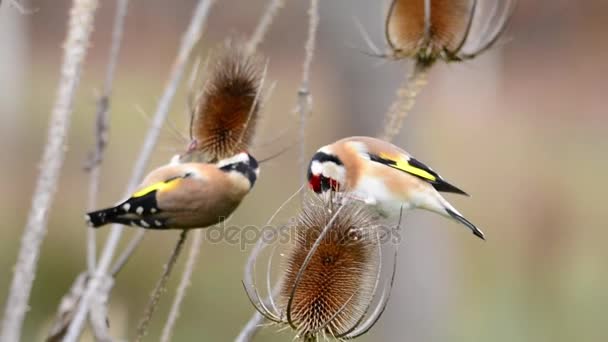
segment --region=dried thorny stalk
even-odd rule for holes
[[[119,54],[128,6],[128,0],[118,0],[116,8],[113,27],[112,40],[102,93],[98,100],[95,118],[95,147],[91,155],[86,168],[90,173],[88,206],[89,210],[95,208],[100,181],[100,172],[103,155],[108,139],[109,112],[111,91]],[[60,340],[67,331],[67,327],[70,323],[77,305],[80,301],[86,284],[82,279],[87,279],[95,271],[96,257],[96,237],[94,229],[89,227],[87,231],[87,271],[78,276],[69,292],[63,297],[57,312],[55,321],[48,337],[48,341]],[[95,297],[101,305],[94,305],[90,316],[92,327],[97,340],[104,341],[109,339],[109,333],[106,321],[106,315],[108,291],[105,296]],[[110,284],[104,288],[110,289],[114,283],[112,277],[107,277],[103,284]]]
[[[57,189],[58,180],[65,156],[65,148],[70,122],[70,117],[73,109],[74,95],[79,83],[82,66],[88,48],[98,2],[94,0],[74,0],[71,9],[67,37],[64,46],[64,54],[57,96],[53,109],[45,148],[40,165],[41,169],[33,197],[30,211],[24,231],[7,302],[0,337],[0,341],[19,341],[23,322],[28,308],[29,297],[36,272],[36,268],[42,242],[46,234],[48,219],[48,213]]]
[[[381,281],[382,248],[381,237],[384,232],[378,217],[360,202],[351,201],[341,195],[306,201],[297,217],[291,220],[283,229],[294,232],[288,236],[295,236],[295,241],[287,247],[278,282],[279,293],[270,290],[267,302],[261,299],[253,275],[253,267],[247,270],[249,282],[245,283],[247,293],[257,310],[269,320],[276,323],[288,325],[297,333],[297,337],[305,341],[317,341],[320,336],[341,339],[355,338],[364,334],[376,323],[386,306],[395,271],[396,252],[394,257],[392,275],[385,285],[385,289],[379,301],[377,294]],[[274,254],[273,250],[266,270],[268,283],[272,259]]]
[[[476,45],[471,43],[472,28],[482,15],[479,9],[477,0],[393,0],[386,19],[385,33],[390,49],[389,53],[376,55],[393,59],[412,59],[414,63],[413,72],[405,79],[408,83],[401,86],[397,92],[397,98],[390,108],[386,116],[383,139],[390,141],[400,132],[404,120],[415,105],[417,96],[426,84],[429,70],[439,59],[448,62],[458,62],[472,59],[490,49],[497,41],[505,30],[515,7],[515,0],[495,0],[495,5],[483,23]]]
[[[188,60],[192,50],[200,38],[209,12],[215,0],[200,0],[198,3],[189,26],[182,39],[179,51],[164,92],[159,102],[154,116],[153,123],[148,131],[140,154],[136,163],[126,193],[131,193],[143,175],[147,162],[153,151],[159,136],[161,128],[168,115],[171,104],[183,75]],[[112,259],[120,241],[124,227],[118,225],[114,225],[106,242],[94,274],[88,283],[87,287],[64,341],[77,341],[82,331],[86,317],[93,299],[97,296],[103,295],[99,288],[100,282],[108,273]],[[143,237],[145,230],[138,230],[130,245],[136,246]],[[119,260],[122,267],[130,254]],[[117,272],[116,268],[112,268],[113,272]],[[132,247],[131,252],[136,249]]]
[[[191,279],[199,254],[203,238],[203,233],[201,229],[194,231],[194,237],[190,246],[189,253],[174,300],[171,307],[169,315],[162,332],[160,340],[162,342],[170,342],[175,324],[180,313],[181,305],[186,294],[187,290],[191,283]]]
[[[381,139],[390,142],[398,135],[405,119],[414,107],[418,95],[426,85],[428,82],[428,68],[420,65],[416,64],[411,73],[397,91],[396,98],[394,102],[391,105],[386,115],[385,122],[384,131]]]
[[[310,91],[310,72],[315,50],[319,20],[319,0],[310,0],[310,6],[308,10],[309,20],[308,27],[307,40],[305,44],[305,58],[303,63],[301,83],[298,92],[298,97],[297,112],[299,115],[300,123],[299,142],[300,146],[299,157],[299,165],[302,171],[301,179],[304,181],[306,176],[306,138],[306,130],[308,118],[312,110],[312,97]]]
[[[183,230],[180,235],[176,245],[172,252],[161,276],[154,289],[144,312],[144,315],[139,324],[137,330],[137,335],[135,341],[139,342],[144,338],[147,333],[149,323],[158,305],[161,296],[166,290],[166,286],[173,268],[175,265],[180,254],[187,237],[188,230]]]

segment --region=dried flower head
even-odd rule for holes
[[[514,8],[515,0],[495,0],[495,6],[490,12],[483,15],[479,9],[477,0],[393,0],[386,18],[385,35],[392,52],[388,55],[397,59],[406,58],[413,58],[422,64],[431,64],[438,59],[442,59],[446,61],[460,61],[473,58],[492,47],[505,29]],[[467,53],[464,48],[469,42],[473,25],[482,19],[479,42]]]
[[[329,336],[339,339],[355,338],[367,332],[377,321],[385,308],[392,283],[394,271],[379,301],[377,294],[381,277],[382,249],[380,241],[382,232],[379,218],[361,203],[333,197],[323,200],[309,200],[305,202],[298,216],[292,220],[285,228],[292,232],[295,239],[288,247],[281,268],[277,291],[269,296],[270,307],[260,299],[256,289],[247,289],[248,295],[258,310],[267,318],[278,323],[286,323],[297,332],[299,338],[306,341],[316,341],[319,336]]]
[[[232,156],[240,152],[248,150],[254,135],[255,128],[261,106],[260,102],[263,77],[263,69],[257,57],[246,53],[241,45],[229,41],[219,53],[219,57],[212,68],[211,74],[202,91],[194,100],[190,128],[191,141],[186,154],[182,156],[181,161],[215,162]]]

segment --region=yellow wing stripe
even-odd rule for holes
[[[158,182],[144,188],[136,192],[131,196],[134,198],[141,197],[146,195],[154,191],[159,191],[163,190],[164,191],[169,190],[173,188],[178,184],[180,179],[182,178],[176,178],[166,181]]]
[[[410,165],[407,160],[400,157],[396,158],[395,157],[382,153],[380,155],[381,158],[391,160],[395,162],[395,164],[390,166],[403,171],[423,178],[431,181],[435,181],[438,179],[434,175],[423,169]]]

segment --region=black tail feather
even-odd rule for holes
[[[125,210],[122,210],[117,207],[109,208],[87,213],[86,216],[86,220],[88,225],[94,228],[98,228],[102,226],[107,224],[116,222],[118,215],[123,214]]]
[[[475,226],[475,225],[465,218],[452,210],[446,208],[447,213],[453,218],[468,227],[472,231],[474,235],[485,241],[485,237],[484,233]]]

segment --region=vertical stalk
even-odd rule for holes
[[[395,101],[390,106],[385,118],[385,124],[383,133],[380,139],[390,142],[398,135],[401,130],[404,121],[413,108],[416,102],[418,96],[422,90],[428,83],[428,74],[430,65],[417,62],[413,69],[397,92]]]

